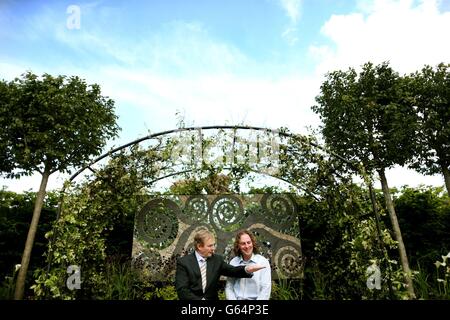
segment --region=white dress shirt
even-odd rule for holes
[[[253,254],[251,258],[246,262],[241,256],[235,257],[229,263],[234,266],[238,266],[250,264],[259,264],[265,266],[265,268],[254,272],[252,278],[234,278],[228,277],[225,289],[225,292],[227,300],[269,300],[271,291],[271,270],[269,262],[266,258],[258,254]]]

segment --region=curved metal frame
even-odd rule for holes
[[[126,148],[140,143],[144,141],[171,134],[180,132],[206,130],[218,130],[222,129],[237,130],[249,130],[260,131],[268,133],[278,134],[280,136],[290,138],[298,138],[303,136],[296,134],[288,133],[278,130],[253,126],[247,126],[239,125],[235,126],[223,125],[217,126],[206,126],[181,128],[154,133],[142,138],[137,139],[128,143],[113,149],[96,158],[87,165],[80,169],[70,177],[69,181],[71,182],[80,174],[87,169],[93,172],[96,171],[90,167],[103,159],[117,152]],[[305,143],[317,148],[343,161],[361,173],[357,164],[324,147],[306,139]],[[372,186],[369,183],[370,197],[372,201],[376,224],[379,238],[381,239],[381,231],[379,215],[376,208],[374,201]],[[190,170],[186,170],[170,174],[156,179],[151,182],[153,182],[177,175],[203,169],[194,169]],[[62,203],[65,190],[65,187],[63,187],[60,201],[58,207],[56,221],[59,220],[62,208]],[[300,190],[306,191],[310,195],[311,195],[317,200],[315,196],[291,182],[276,176],[269,175],[276,179],[286,182]],[[267,174],[260,171],[254,170],[249,170],[249,171],[261,174]],[[48,271],[49,271],[51,262],[49,260]],[[385,250],[384,246],[381,244]]]
[[[152,134],[142,138],[137,139],[128,143],[113,149],[92,160],[89,164],[81,168],[70,177],[69,180],[71,182],[80,174],[87,169],[93,172],[96,171],[90,167],[105,158],[117,152],[129,147],[140,143],[144,141],[171,134],[188,131],[211,130],[218,130],[222,129],[235,130],[251,130],[260,131],[268,133],[278,134],[279,136],[291,138],[297,138],[302,136],[296,134],[288,133],[278,130],[253,126],[246,126],[238,125],[236,126],[223,125],[211,126],[190,127],[168,130]],[[355,164],[336,153],[310,141],[306,141],[305,143],[322,150],[334,156],[350,165],[358,170],[358,168]],[[61,212],[62,199],[66,188],[64,186],[61,193],[61,199],[58,205],[57,215],[56,220],[58,220]],[[301,190],[298,186],[279,177],[273,176],[276,179],[286,182]],[[182,171],[166,176],[168,177],[184,173]],[[263,172],[257,171],[253,172],[264,174]]]
[[[279,130],[270,129],[261,127],[249,126],[202,126],[200,127],[192,127],[182,128],[164,131],[146,136],[147,137],[140,138],[128,143],[113,149],[106,153],[98,157],[91,162],[87,165],[83,167],[70,177],[69,181],[73,181],[77,176],[85,170],[88,169],[92,170],[90,167],[94,164],[107,157],[121,150],[126,148],[140,143],[144,141],[153,139],[158,137],[175,133],[187,131],[210,130],[226,129],[243,130],[250,130],[261,131],[281,135],[279,136],[294,138],[301,136],[297,134],[286,133]],[[354,166],[354,163],[344,158],[336,153],[310,141],[305,142],[328,153],[353,166]]]

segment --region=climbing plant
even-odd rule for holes
[[[216,128],[213,133],[184,129],[188,136],[182,136],[176,131],[155,136],[149,141],[143,139],[108,153],[87,167],[92,173],[82,178],[79,170],[65,186],[64,195],[60,202],[59,216],[48,236],[49,249],[46,255],[48,267],[38,270],[35,275],[36,281],[33,287],[36,298],[78,299],[100,299],[108,297],[108,249],[106,239],[116,226],[117,222],[134,216],[145,199],[152,193],[157,182],[173,177],[186,181],[201,180],[209,176],[225,175],[230,182],[229,191],[240,192],[241,182],[256,172],[288,182],[300,209],[295,226],[302,239],[304,255],[301,262],[306,266],[305,297],[312,298],[340,299],[386,297],[388,293],[387,279],[393,280],[394,275],[386,275],[386,267],[383,271],[383,291],[376,293],[367,287],[367,267],[375,263],[379,266],[390,263],[379,247],[380,241],[389,246],[396,246],[383,225],[380,239],[367,190],[354,184],[346,160],[321,148],[313,137],[293,135],[283,128],[275,132],[258,131],[242,136],[237,133],[248,128],[232,128],[228,132],[223,128]],[[81,290],[69,290],[66,285],[67,269],[71,264],[81,267]],[[134,230],[130,230],[129,237],[133,236]]]

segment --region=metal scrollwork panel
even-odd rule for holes
[[[168,244],[174,241],[176,237],[178,226],[178,218],[180,210],[176,203],[168,199],[157,198],[148,202],[138,214],[136,221],[136,226],[137,238],[146,242],[149,247],[158,249],[162,249]]]
[[[177,257],[181,256],[192,250],[194,234],[201,228],[205,228],[215,234],[217,242],[216,252],[224,255],[228,260],[233,257],[232,250],[234,238],[238,230],[249,229],[256,235],[261,253],[268,258],[271,264],[273,278],[302,278],[302,258],[300,240],[292,230],[298,230],[296,205],[291,195],[287,194],[251,195],[228,195],[205,195],[185,196],[165,195],[150,199],[136,215],[135,226],[135,233],[132,253],[134,266],[142,270],[142,275],[148,280],[161,281],[170,279],[174,275]]]
[[[296,206],[294,201],[289,194],[264,194],[261,200],[261,203],[263,215],[263,220],[264,220],[272,225],[275,225],[279,229],[287,228],[291,226],[294,221],[297,217],[296,212]]]
[[[244,210],[242,202],[237,196],[231,195],[222,195],[215,198],[212,203],[210,213],[209,220],[216,230],[224,231],[225,232],[234,231],[238,229],[242,223],[245,217],[244,214]]]
[[[198,195],[194,196],[188,197],[186,201],[182,210],[182,214],[179,217],[186,223],[192,224],[206,222],[208,219],[210,205],[209,201],[207,197],[203,195]]]

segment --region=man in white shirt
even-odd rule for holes
[[[252,278],[236,278],[228,277],[225,289],[225,292],[227,300],[269,300],[271,292],[271,270],[269,261],[266,258],[259,254],[259,249],[254,236],[249,230],[244,230],[239,232],[236,236],[233,251],[234,249],[235,256],[230,262],[231,265],[236,266],[244,266],[254,264],[264,266],[266,267],[254,274]]]

